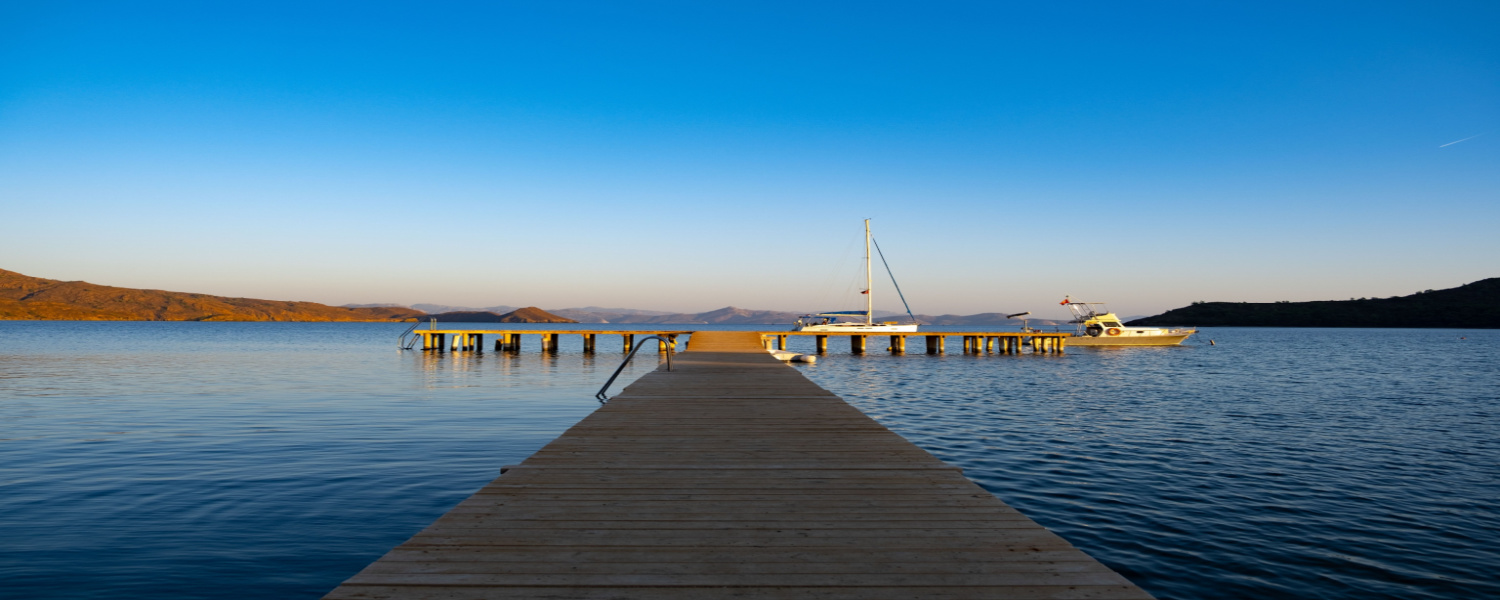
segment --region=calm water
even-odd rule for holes
[[[913,441],[966,470],[968,476],[1160,597],[1439,598],[1500,597],[1500,440],[1500,331],[1219,329],[1207,332],[1219,345],[1101,351],[1072,348],[1064,357],[926,356],[917,340],[908,356],[833,354],[802,371]],[[496,475],[501,466],[518,462],[597,406],[591,396],[620,360],[616,338],[602,338],[597,359],[580,354],[578,338],[565,336],[558,356],[525,353],[439,356],[394,350],[395,324],[126,323],[0,322],[0,597],[99,598],[317,597],[419,529]],[[642,354],[622,383],[655,366],[654,354]]]

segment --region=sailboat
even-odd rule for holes
[[[792,331],[805,332],[855,333],[908,333],[917,331],[918,325],[913,316],[912,323],[903,324],[893,321],[888,321],[877,323],[873,321],[872,266],[870,220],[865,218],[865,242],[866,284],[863,294],[866,298],[866,311],[833,311],[804,315],[797,320]],[[854,319],[847,321],[840,321],[840,319]]]

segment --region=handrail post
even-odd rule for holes
[[[595,396],[601,404],[607,403],[609,399],[605,394],[608,389],[635,355],[646,344],[642,343],[637,343],[622,363],[611,376]],[[672,344],[668,343],[666,339],[661,336],[653,335],[642,339],[641,342],[654,339],[666,344],[667,348],[666,354],[667,370],[672,371],[672,359],[673,353]]]

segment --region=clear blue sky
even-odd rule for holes
[[[1195,3],[551,3],[33,3],[0,6],[0,267],[40,277],[229,295],[318,301],[631,307],[699,311],[725,306],[791,310],[838,309],[852,304],[861,218],[869,218],[917,312],[1056,311],[1062,295],[1110,301],[1124,314],[1150,313],[1200,300],[1297,300],[1399,295],[1500,275],[1500,3],[1248,3],[1228,8]],[[883,308],[898,308],[887,284],[876,288]]]

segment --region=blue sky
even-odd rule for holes
[[[1079,3],[601,3],[48,3],[0,6],[0,268],[48,278],[228,295],[316,301],[631,307],[699,311],[725,306],[822,311],[853,306],[862,218],[869,218],[917,312],[1055,311],[1062,294],[1112,302],[1123,314],[1151,313],[1200,300],[1299,300],[1398,295],[1500,275],[1500,5],[1488,2],[1243,5]],[[888,285],[876,284],[882,308],[897,309]]]

